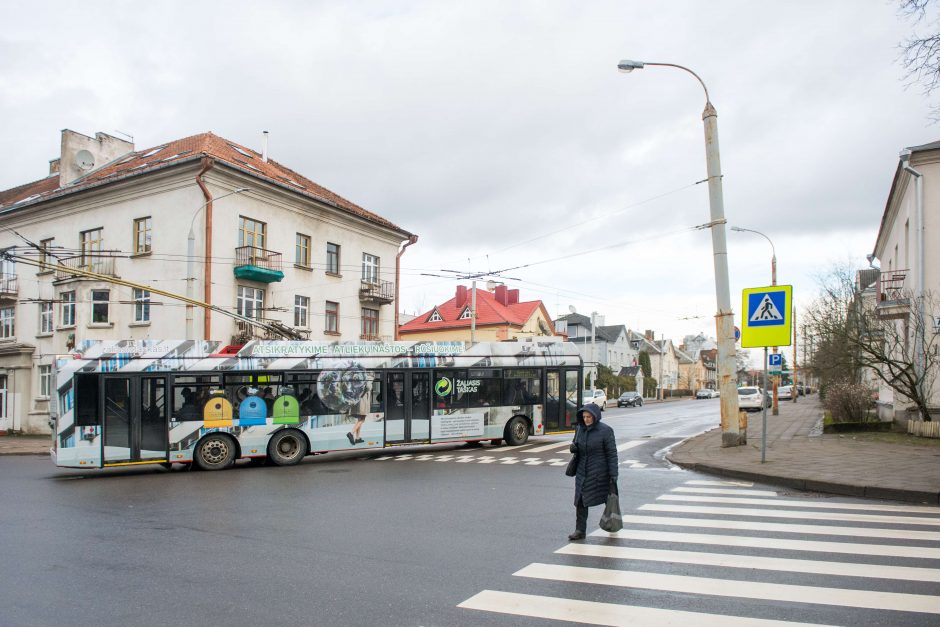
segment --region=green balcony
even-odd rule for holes
[[[266,283],[280,282],[284,278],[281,253],[250,246],[236,247],[236,259],[234,269],[235,278]]]

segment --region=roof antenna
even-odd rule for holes
[[[262,159],[264,163],[268,162],[268,131],[264,129],[263,134],[263,142]]]

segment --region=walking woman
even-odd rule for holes
[[[601,424],[601,409],[593,404],[588,404],[579,410],[576,435],[569,450],[578,458],[575,482],[576,530],[567,537],[572,541],[584,539],[586,534],[588,507],[605,504],[609,493],[616,490],[616,483],[618,475],[618,457],[614,432],[612,428],[605,424]]]

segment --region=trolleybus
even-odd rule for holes
[[[537,340],[489,343],[438,342],[385,342],[254,341],[239,347],[211,341],[125,340],[81,342],[71,354],[57,356],[55,371],[56,392],[53,412],[55,464],[62,467],[97,468],[142,464],[193,464],[204,469],[223,469],[244,458],[281,465],[298,464],[307,454],[380,448],[401,445],[483,441],[520,445],[530,436],[573,430],[583,377],[582,362],[576,347],[570,343]]]

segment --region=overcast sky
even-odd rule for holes
[[[897,46],[913,28],[888,0],[779,2],[719,1],[505,2],[157,2],[29,3],[0,0],[0,152],[0,190],[41,178],[59,150],[60,129],[131,133],[139,150],[206,130],[260,150],[262,130],[269,130],[271,157],[421,237],[403,257],[403,311],[415,313],[451,297],[456,282],[421,273],[503,270],[507,285],[520,288],[522,300],[542,299],[553,316],[573,308],[637,330],[652,329],[678,341],[686,333],[714,334],[715,291],[710,234],[688,229],[709,219],[701,114],[705,95],[694,78],[679,70],[652,67],[622,75],[615,66],[622,57],[690,66],[705,82],[718,113],[726,214],[729,224],[764,231],[777,247],[779,283],[792,283],[798,306],[815,292],[815,276],[836,262],[864,263],[872,249],[900,148],[940,140],[940,128],[927,123],[930,102],[903,82]],[[742,288],[770,284],[770,246],[757,235],[727,232],[732,300],[738,320]]]

